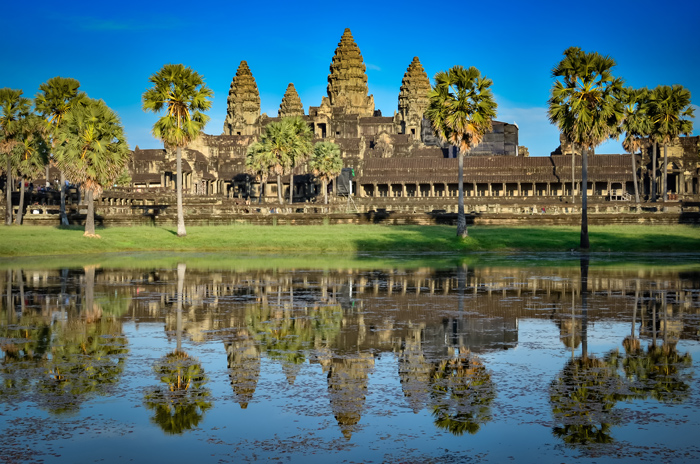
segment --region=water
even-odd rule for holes
[[[1,263],[0,376],[0,462],[255,462],[700,462],[700,445],[696,439],[700,418],[700,392],[697,367],[700,360],[700,259],[696,257],[592,257],[590,262],[571,256],[486,258],[476,262],[454,264],[440,260],[376,265],[361,261],[348,267],[334,261],[314,267],[271,264],[250,259],[240,268],[198,255],[151,264],[66,267]]]

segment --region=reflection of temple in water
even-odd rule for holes
[[[437,270],[427,268],[382,270],[295,271],[259,270],[211,272],[188,268],[184,280],[183,333],[192,343],[215,340],[224,341],[233,395],[244,410],[253,400],[260,373],[262,356],[278,363],[289,384],[293,384],[302,363],[318,364],[327,376],[329,405],[344,435],[348,438],[359,425],[375,355],[393,353],[407,407],[416,412],[430,405],[431,375],[442,361],[454,358],[456,349],[468,349],[472,354],[512,348],[518,344],[518,323],[524,319],[544,319],[557,325],[563,345],[574,349],[581,341],[581,304],[580,271],[578,267],[550,269],[526,268],[478,268]],[[599,321],[633,322],[629,329],[648,339],[700,339],[697,316],[700,312],[700,275],[694,273],[681,274],[672,270],[645,268],[630,270],[591,267],[588,277],[588,327]],[[95,269],[94,298],[101,308],[125,321],[164,323],[169,337],[176,337],[177,273],[175,269],[144,270]],[[4,321],[25,314],[51,319],[58,312],[86,314],[86,273],[85,269],[38,271],[26,270],[0,273]]]

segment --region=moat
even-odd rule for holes
[[[0,463],[69,462],[411,462],[700,462],[700,446],[695,439],[700,422],[700,255],[482,255],[460,261],[442,254],[407,258],[364,256],[351,260],[236,257],[172,254],[143,258],[126,255],[77,267],[43,267],[34,260],[0,260]]]

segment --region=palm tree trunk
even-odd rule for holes
[[[294,180],[293,168],[290,171],[290,185],[289,200],[289,204],[292,205],[293,203]]]
[[[664,152],[663,175],[663,200],[665,203],[668,199],[667,190],[668,192],[667,175],[667,168],[668,164],[667,153],[667,143],[664,143]]]
[[[572,143],[572,167],[571,165],[572,171],[572,183],[571,190],[572,200],[572,204],[575,204],[575,144]]]
[[[177,208],[177,236],[182,237],[186,236],[186,232],[184,218],[182,191],[183,184],[182,177],[182,148],[178,146],[176,150],[176,186]]]
[[[322,187],[324,192],[324,204],[327,205],[328,205],[328,194],[327,181],[324,179],[322,183]]]
[[[69,225],[66,212],[66,180],[64,172],[61,169],[60,174],[60,217],[61,225],[65,226]]]
[[[463,175],[463,168],[464,154],[459,153],[458,158],[458,206],[457,229],[457,237],[464,238],[468,236],[464,207]]]
[[[179,263],[177,267],[177,274],[178,278],[177,283],[177,303],[176,326],[176,351],[181,353],[182,325],[182,314],[184,294],[183,296],[184,288],[184,281],[186,269],[186,263]]]
[[[639,189],[638,185],[637,172],[636,164],[635,155],[634,153],[631,154],[632,162],[632,170],[634,186],[635,196],[635,200],[638,205],[640,202]]]
[[[20,192],[18,212],[15,221],[17,225],[21,225],[23,218],[24,201],[25,193],[25,183],[23,175],[20,179]]]
[[[11,198],[13,187],[13,181],[11,171],[11,164],[8,156],[6,172],[6,183],[5,187],[6,193],[6,215],[5,224],[9,226],[12,224],[12,203]]]
[[[587,340],[588,320],[587,307],[587,282],[589,266],[589,259],[588,255],[582,254],[580,258],[581,280],[581,299],[582,321],[582,358],[585,362],[588,359]],[[585,187],[582,191],[583,198],[585,198]],[[586,156],[584,150],[582,150],[582,157]]]
[[[282,190],[281,176],[278,172],[277,177],[277,185],[278,201],[280,205],[283,205]]]
[[[590,247],[588,229],[587,204],[587,181],[588,153],[586,148],[582,146],[582,184],[581,188],[582,204],[581,234],[580,241],[580,249],[587,251]]]
[[[84,236],[95,236],[94,206],[94,196],[92,190],[87,190],[86,194],[87,200],[87,214],[85,222],[85,229]]]
[[[657,169],[656,165],[657,149],[657,144],[655,141],[653,144],[652,167],[652,174],[651,197],[651,201],[656,202],[657,191],[656,184],[657,175],[656,174]]]
[[[262,199],[264,195],[265,190],[265,186],[266,182],[265,181],[261,181],[259,195],[258,200],[258,204],[260,204],[262,203]]]

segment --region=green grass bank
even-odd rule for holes
[[[127,252],[167,251],[182,252],[313,253],[404,252],[452,252],[460,254],[485,251],[521,252],[554,252],[578,249],[580,230],[576,227],[514,227],[474,226],[469,229],[470,236],[463,240],[455,238],[455,228],[450,226],[392,226],[370,225],[296,226],[270,226],[233,225],[229,226],[192,226],[187,228],[187,237],[178,238],[174,227],[121,227],[98,229],[101,238],[86,238],[80,228],[53,228],[38,226],[0,226],[0,257],[63,255]],[[590,228],[591,252],[639,252],[672,253],[700,252],[700,227],[688,226],[595,226]]]

